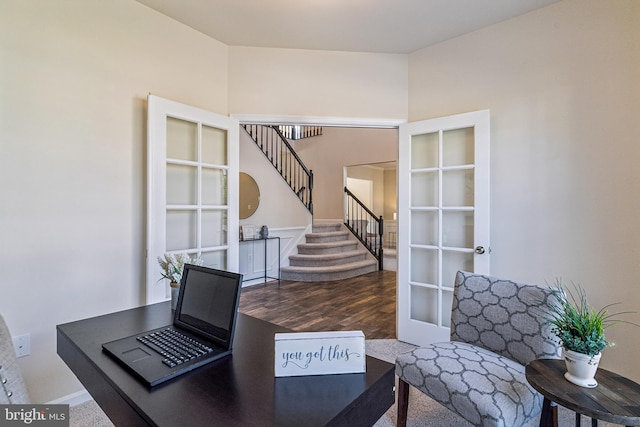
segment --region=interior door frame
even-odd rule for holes
[[[240,123],[255,124],[294,124],[342,127],[390,128],[399,130],[398,139],[398,151],[396,155],[396,161],[399,161],[401,146],[400,141],[401,135],[401,125],[410,124],[407,119],[379,118],[356,118],[321,116],[266,115],[246,114],[232,114],[231,117],[236,118]],[[397,285],[396,294],[399,297],[398,291],[401,278],[400,274],[401,270],[400,261],[403,256],[407,256],[407,254],[402,254],[401,245],[397,245],[398,251],[398,268],[396,274],[396,281]],[[399,178],[400,168],[398,167],[396,172],[397,184],[400,182]],[[398,313],[402,310],[399,301],[396,304]],[[398,226],[400,226],[402,219],[398,211]],[[402,241],[402,237],[398,231],[398,243]],[[489,246],[489,237],[487,227],[487,246]],[[397,198],[399,198],[399,188],[397,188]],[[489,217],[481,219],[488,222]],[[486,112],[488,115],[488,110],[480,110]],[[489,173],[487,167],[487,179]],[[490,252],[490,246],[486,249]],[[489,128],[485,130],[489,133]]]
[[[403,178],[409,183],[398,188],[398,240],[406,243],[398,246],[397,319],[397,336],[400,340],[418,345],[424,345],[434,342],[449,341],[450,328],[442,323],[446,315],[443,310],[442,298],[438,297],[436,303],[437,319],[434,323],[412,319],[411,314],[412,291],[411,238],[411,144],[412,136],[472,127],[474,128],[474,202],[473,206],[474,220],[474,240],[471,251],[478,246],[483,246],[485,251],[473,253],[474,271],[483,274],[490,274],[490,209],[489,205],[490,199],[490,111],[485,109],[471,112],[411,122],[400,126],[399,139],[398,182]],[[431,284],[438,293],[451,292],[443,284],[442,272],[438,271],[438,283]],[[445,243],[439,240],[435,245],[440,253],[447,249]],[[438,194],[440,201],[437,209],[442,210],[442,195]],[[440,161],[437,168],[432,169],[442,171]],[[415,287],[427,286],[416,282]],[[453,288],[453,277],[450,277],[451,289]]]
[[[166,248],[166,154],[167,116],[184,120],[197,122],[227,131],[227,143],[227,242],[219,248],[226,251],[226,270],[237,271],[239,263],[239,208],[238,204],[239,174],[239,124],[236,119],[196,107],[149,94],[147,105],[147,204],[146,269],[146,284],[145,289],[146,303],[151,304],[169,299],[168,286],[163,286],[157,257],[162,256]]]

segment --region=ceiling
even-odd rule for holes
[[[136,0],[229,46],[243,46],[405,54],[482,28],[557,2],[560,0]]]

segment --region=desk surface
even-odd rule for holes
[[[527,381],[546,398],[578,413],[597,419],[617,424],[628,425],[640,425],[640,385],[618,374],[599,368],[595,377],[598,382],[598,386],[594,388],[585,388],[573,384],[564,378],[566,369],[564,360],[548,359],[540,359],[529,363],[525,369]]]
[[[57,326],[57,352],[116,425],[174,425],[277,426],[372,425],[394,402],[394,365],[368,356],[366,374],[355,374],[278,378],[274,378],[274,333],[289,330],[240,313],[237,327],[232,356],[205,366],[150,390],[100,350],[102,343],[166,325],[171,323],[170,302],[165,302],[61,325]]]

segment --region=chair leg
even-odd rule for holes
[[[409,384],[399,378],[398,388],[397,415],[397,427],[406,427],[408,408],[409,388]]]

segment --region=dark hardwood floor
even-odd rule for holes
[[[240,312],[283,326],[298,332],[306,332],[352,330],[363,330],[366,339],[387,339],[396,338],[396,271],[377,271],[356,278],[326,282],[306,282],[284,281],[278,286],[277,281],[242,288],[240,304]]]

